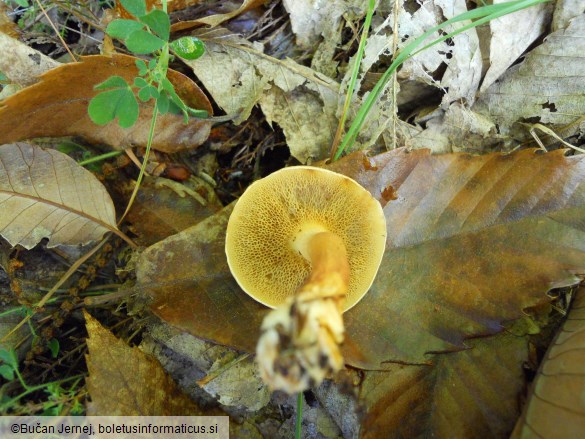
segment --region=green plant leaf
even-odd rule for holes
[[[148,64],[148,69],[153,70],[154,70],[157,64],[157,59],[151,59]]]
[[[155,9],[146,15],[142,17],[140,17],[140,21],[145,24],[157,35],[164,40],[168,41],[170,34],[170,21],[169,17],[167,13],[161,10]]]
[[[202,41],[195,37],[191,37],[183,37],[173,41],[170,44],[171,49],[179,56],[185,59],[192,60],[196,59],[202,56],[205,52],[205,47]]]
[[[146,102],[150,100],[151,96],[150,89],[149,91],[148,87],[143,87],[145,88],[141,88],[138,92],[138,97],[142,102]]]
[[[110,36],[117,39],[126,40],[130,34],[136,31],[144,28],[144,25],[134,20],[124,19],[118,19],[113,21],[107,26],[106,33]]]
[[[12,367],[6,364],[2,364],[4,365],[0,365],[0,374],[4,379],[8,381],[12,381],[14,378],[14,371]]]
[[[164,114],[168,113],[169,107],[169,99],[168,95],[166,91],[163,91],[159,96],[157,104],[158,110],[160,114]]]
[[[165,41],[154,35],[146,31],[142,30],[137,30],[130,34],[125,43],[128,49],[133,52],[137,54],[148,54],[160,49],[165,45]]]
[[[112,88],[125,88],[129,86],[125,79],[119,76],[112,76],[107,79],[101,83],[94,86],[94,90],[104,90]]]
[[[104,125],[117,118],[121,127],[128,128],[134,124],[138,117],[139,108],[135,96],[129,88],[120,88],[100,93],[91,100],[88,109],[89,115],[92,121],[98,125]]]
[[[18,366],[18,362],[14,350],[12,350],[0,349],[0,360],[13,368],[17,368]]]
[[[141,17],[147,14],[146,8],[146,4],[145,0],[120,0],[121,5],[125,8],[128,12],[137,17]]]
[[[24,8],[26,8],[30,6],[27,0],[14,0],[16,4]]]
[[[58,356],[60,349],[60,345],[58,340],[54,338],[52,338],[48,343],[48,347],[51,353],[52,357],[52,358],[56,358]]]
[[[135,77],[137,78],[134,78],[134,86],[138,87],[139,88],[143,88],[149,85],[147,81],[143,78],[139,77]]]
[[[140,77],[141,76],[145,76],[147,74],[148,70],[148,69],[144,60],[138,59],[135,62],[137,68],[138,68]]]

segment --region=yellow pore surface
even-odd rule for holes
[[[280,170],[252,184],[238,201],[229,220],[227,229],[226,248],[227,259],[232,273],[243,290],[256,300],[272,308],[282,304],[287,297],[293,296],[311,271],[311,263],[292,246],[298,234],[309,227],[318,227],[336,234],[343,239],[347,252],[350,271],[349,289],[344,311],[355,305],[365,294],[373,282],[384,252],[386,237],[386,225],[381,205],[366,190],[353,180],[340,174],[318,168],[299,166]]]

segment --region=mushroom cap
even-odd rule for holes
[[[372,284],[378,270],[384,252],[386,240],[386,222],[381,205],[369,192],[349,177],[324,169],[307,166],[299,166],[282,169],[252,184],[238,200],[228,222],[226,238],[226,252],[228,264],[233,276],[244,291],[257,301],[271,308],[276,308],[288,298],[293,296],[311,272],[311,264],[294,243],[299,240],[299,234],[313,229],[315,233],[326,230],[339,236],[345,244],[350,271],[349,285],[344,312],[354,306],[366,293]]]

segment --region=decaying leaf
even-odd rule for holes
[[[477,157],[464,154],[432,156],[422,149],[412,153],[397,150],[369,159],[359,153],[335,163],[331,168],[353,177],[384,203],[388,226],[387,250],[374,284],[362,301],[344,315],[347,332],[344,354],[347,363],[357,367],[378,369],[388,362],[426,363],[430,352],[442,352],[462,349],[466,338],[502,331],[502,323],[523,316],[523,309],[549,301],[545,293],[552,287],[574,284],[583,270],[585,187],[584,183],[585,161],[582,157],[565,157],[562,151],[542,155],[530,150],[511,155],[493,154]],[[259,325],[267,310],[244,294],[230,276],[224,253],[225,228],[230,211],[230,206],[202,223],[152,246],[143,253],[137,271],[139,284],[154,296],[153,311],[166,321],[197,336],[251,352],[255,349]]]
[[[214,413],[205,412],[195,405],[192,400],[183,393],[155,359],[147,356],[136,347],[132,348],[117,338],[85,311],[86,325],[88,336],[87,342],[89,353],[86,358],[89,374],[87,385],[91,400],[88,406],[88,416],[164,416],[175,415],[196,416],[218,414],[216,410]]]
[[[171,26],[171,30],[175,32],[205,25],[212,27],[218,26],[222,23],[246,12],[263,4],[266,0],[244,0],[242,4],[237,8],[229,12],[222,14],[215,14],[194,20],[182,21],[175,23]]]
[[[100,239],[106,231],[117,231],[114,206],[107,191],[97,178],[66,155],[54,150],[44,150],[37,146],[23,143],[0,145],[0,234],[13,246],[20,245],[28,249],[33,248],[42,238],[49,238],[48,246],[84,244]]]
[[[192,196],[183,194],[183,196],[156,181],[148,178],[142,184],[135,201],[127,217],[127,221],[132,224],[132,230],[138,237],[137,242],[141,245],[150,245],[196,224],[221,209],[219,202],[215,199],[203,204]]]
[[[580,15],[571,21],[567,28],[550,34],[544,43],[529,53],[521,64],[512,67],[495,83],[487,90],[472,109],[490,118],[499,125],[501,132],[508,133],[515,122],[536,117],[542,124],[569,125],[585,113],[585,96],[582,89],[584,78],[585,40],[581,37],[585,32],[585,15]]]
[[[566,321],[549,348],[532,388],[531,395],[521,417],[516,426],[512,439],[545,437],[550,438],[559,438],[580,437],[585,430],[585,401],[583,397],[585,389],[585,290],[582,286],[577,293]]]
[[[7,143],[40,137],[81,136],[90,142],[107,144],[117,148],[125,148],[135,146],[146,146],[152,114],[153,102],[141,103],[140,115],[136,124],[130,129],[122,129],[115,123],[111,123],[104,127],[95,125],[88,116],[87,109],[90,100],[97,92],[92,88],[113,75],[119,75],[131,83],[138,73],[133,57],[122,55],[108,56],[93,56],[83,57],[81,62],[66,64],[51,70],[41,76],[39,82],[20,91],[0,103],[0,143]],[[165,152],[172,152],[197,146],[204,142],[209,134],[211,122],[203,119],[190,118],[188,124],[184,124],[182,115],[166,114],[158,117],[152,148]],[[188,106],[208,111],[212,115],[211,105],[203,93],[192,80],[177,72],[169,70],[168,77]]]
[[[47,56],[23,43],[18,40],[0,32],[0,46],[4,52],[0,58],[0,72],[4,73],[11,82],[24,86],[30,85],[38,81],[40,75],[50,69],[56,68],[60,64]]]
[[[262,53],[262,47],[256,43],[252,44],[243,39],[227,34],[220,29],[196,35],[205,42],[207,51],[202,57],[193,61],[183,60],[190,66],[220,107],[228,114],[238,114],[237,121],[241,122],[249,116],[253,106],[259,104],[269,123],[275,122],[283,129],[292,155],[302,162],[325,158],[337,124],[336,117],[338,83],[291,60],[279,60]]]
[[[529,8],[492,20],[489,24],[491,35],[489,55],[490,65],[483,79],[480,90],[481,94],[490,87],[522,54],[544,31],[550,21],[551,13],[551,4],[538,4]],[[503,0],[496,0],[494,4],[503,2]]]
[[[470,348],[465,351],[434,356],[432,366],[392,365],[389,371],[364,371],[365,378],[359,387],[359,400],[363,405],[366,413],[361,426],[361,438],[368,439],[384,437],[407,438],[423,437],[444,438],[508,438],[519,413],[518,398],[524,386],[523,363],[529,358],[526,338],[505,334],[501,334],[494,337],[474,340],[468,343]]]

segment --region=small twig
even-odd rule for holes
[[[42,11],[51,26],[60,40],[64,47],[71,57],[73,61],[77,62],[78,61],[74,54],[72,53],[67,44],[62,37],[60,33],[55,25],[48,15],[46,11],[40,2],[40,0],[36,0],[36,2]]]

